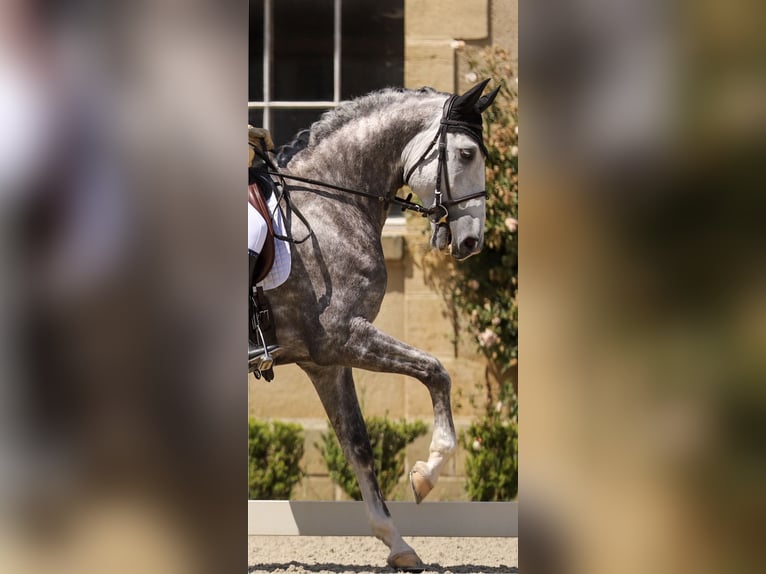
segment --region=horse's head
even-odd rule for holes
[[[490,79],[486,79],[461,95],[449,96],[444,105],[435,135],[432,127],[413,139],[405,155],[405,181],[430,210],[429,217],[433,232],[431,240],[432,247],[443,250],[449,246],[452,256],[460,260],[479,252],[483,245],[485,217],[485,166],[486,150],[482,138],[482,112],[486,110],[496,97],[499,87],[483,97],[482,92]]]

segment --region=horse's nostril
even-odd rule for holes
[[[463,245],[466,251],[474,251],[476,248],[478,244],[478,239],[474,237],[469,237],[463,240]]]

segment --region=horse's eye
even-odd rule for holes
[[[475,154],[475,150],[471,149],[464,148],[459,150],[460,156],[462,159],[469,160],[473,158]]]

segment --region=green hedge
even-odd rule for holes
[[[499,415],[487,415],[476,421],[460,436],[461,445],[467,450],[465,469],[467,481],[466,490],[470,499],[476,501],[502,501],[514,499],[518,492],[518,427],[516,421]]]
[[[279,499],[289,499],[295,485],[299,483],[304,474],[299,464],[304,452],[304,438],[302,428],[296,424],[277,422],[266,423],[250,418],[248,444],[249,455],[248,466],[248,499],[268,500]]]
[[[375,462],[375,471],[383,497],[387,499],[404,473],[405,447],[428,430],[427,425],[421,421],[409,423],[405,421],[392,421],[384,417],[370,417],[366,423]],[[314,444],[320,451],[331,478],[352,499],[361,501],[362,498],[358,483],[353,471],[346,461],[334,432],[331,430],[321,435],[322,442]]]

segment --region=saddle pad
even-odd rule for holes
[[[274,262],[270,272],[257,286],[262,287],[265,291],[273,289],[283,284],[289,276],[291,268],[291,251],[289,242],[274,237]],[[269,212],[272,216],[273,229],[276,234],[286,236],[286,230],[282,212],[277,199],[277,193],[272,193],[269,198],[267,204]]]

